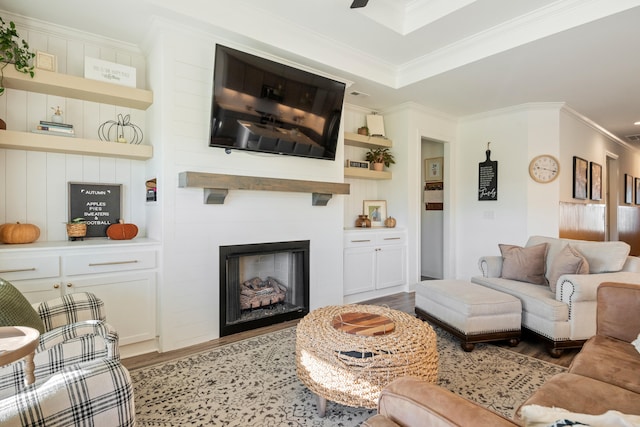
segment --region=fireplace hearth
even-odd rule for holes
[[[220,337],[244,331],[303,317],[309,312],[309,241],[291,241],[287,242],[262,243],[226,246],[220,246]]]

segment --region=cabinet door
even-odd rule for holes
[[[376,249],[376,276],[377,278],[376,289],[380,289],[405,284],[405,246],[383,246]]]
[[[36,303],[53,299],[61,296],[64,292],[64,286],[63,286],[60,278],[50,278],[52,279],[28,280],[12,281],[11,283],[21,292],[30,303]]]
[[[93,293],[104,302],[107,322],[113,326],[118,332],[120,340],[120,345],[124,345],[154,339],[156,335],[156,284],[155,273],[149,272],[98,276],[88,278],[70,278],[64,285],[67,292],[89,292]],[[72,287],[66,287],[69,283]]]
[[[344,272],[343,277],[344,295],[349,295],[361,292],[369,291],[375,289],[375,264],[376,252],[373,247],[358,247],[356,248],[349,248],[344,250]]]

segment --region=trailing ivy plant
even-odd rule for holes
[[[10,64],[14,64],[16,70],[22,73],[29,74],[33,79],[34,75],[34,68],[32,60],[36,55],[30,51],[28,43],[17,34],[15,23],[11,20],[8,25],[0,16],[0,96],[4,94],[5,90],[3,83],[5,67]]]

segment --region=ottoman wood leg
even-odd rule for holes
[[[464,351],[467,352],[472,352],[475,347],[475,343],[461,342],[461,346]]]
[[[318,415],[322,418],[324,418],[326,414],[326,408],[327,402],[326,398],[323,397],[319,395],[316,395],[317,399],[317,401]]]

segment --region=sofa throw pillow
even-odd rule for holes
[[[637,338],[631,343],[640,354],[640,333]]]
[[[541,285],[547,285],[547,280],[545,276],[546,264],[546,257],[548,246],[547,242],[542,244],[526,247],[522,247],[514,245],[498,244],[503,258],[501,278],[509,279]]]
[[[575,248],[568,243],[555,257],[550,267],[548,278],[551,291],[555,293],[558,280],[561,275],[566,274],[589,274],[589,264],[586,258]]]
[[[571,412],[562,408],[554,407],[545,407],[537,405],[525,405],[520,410],[522,418],[526,427],[551,427],[579,425],[585,425],[593,427],[614,427],[633,426],[640,422],[640,416],[636,415],[624,414],[618,411],[610,410],[602,414],[594,415]]]
[[[44,333],[44,325],[38,314],[21,292],[10,283],[0,278],[0,326],[24,326],[33,328],[38,330],[41,334]]]

